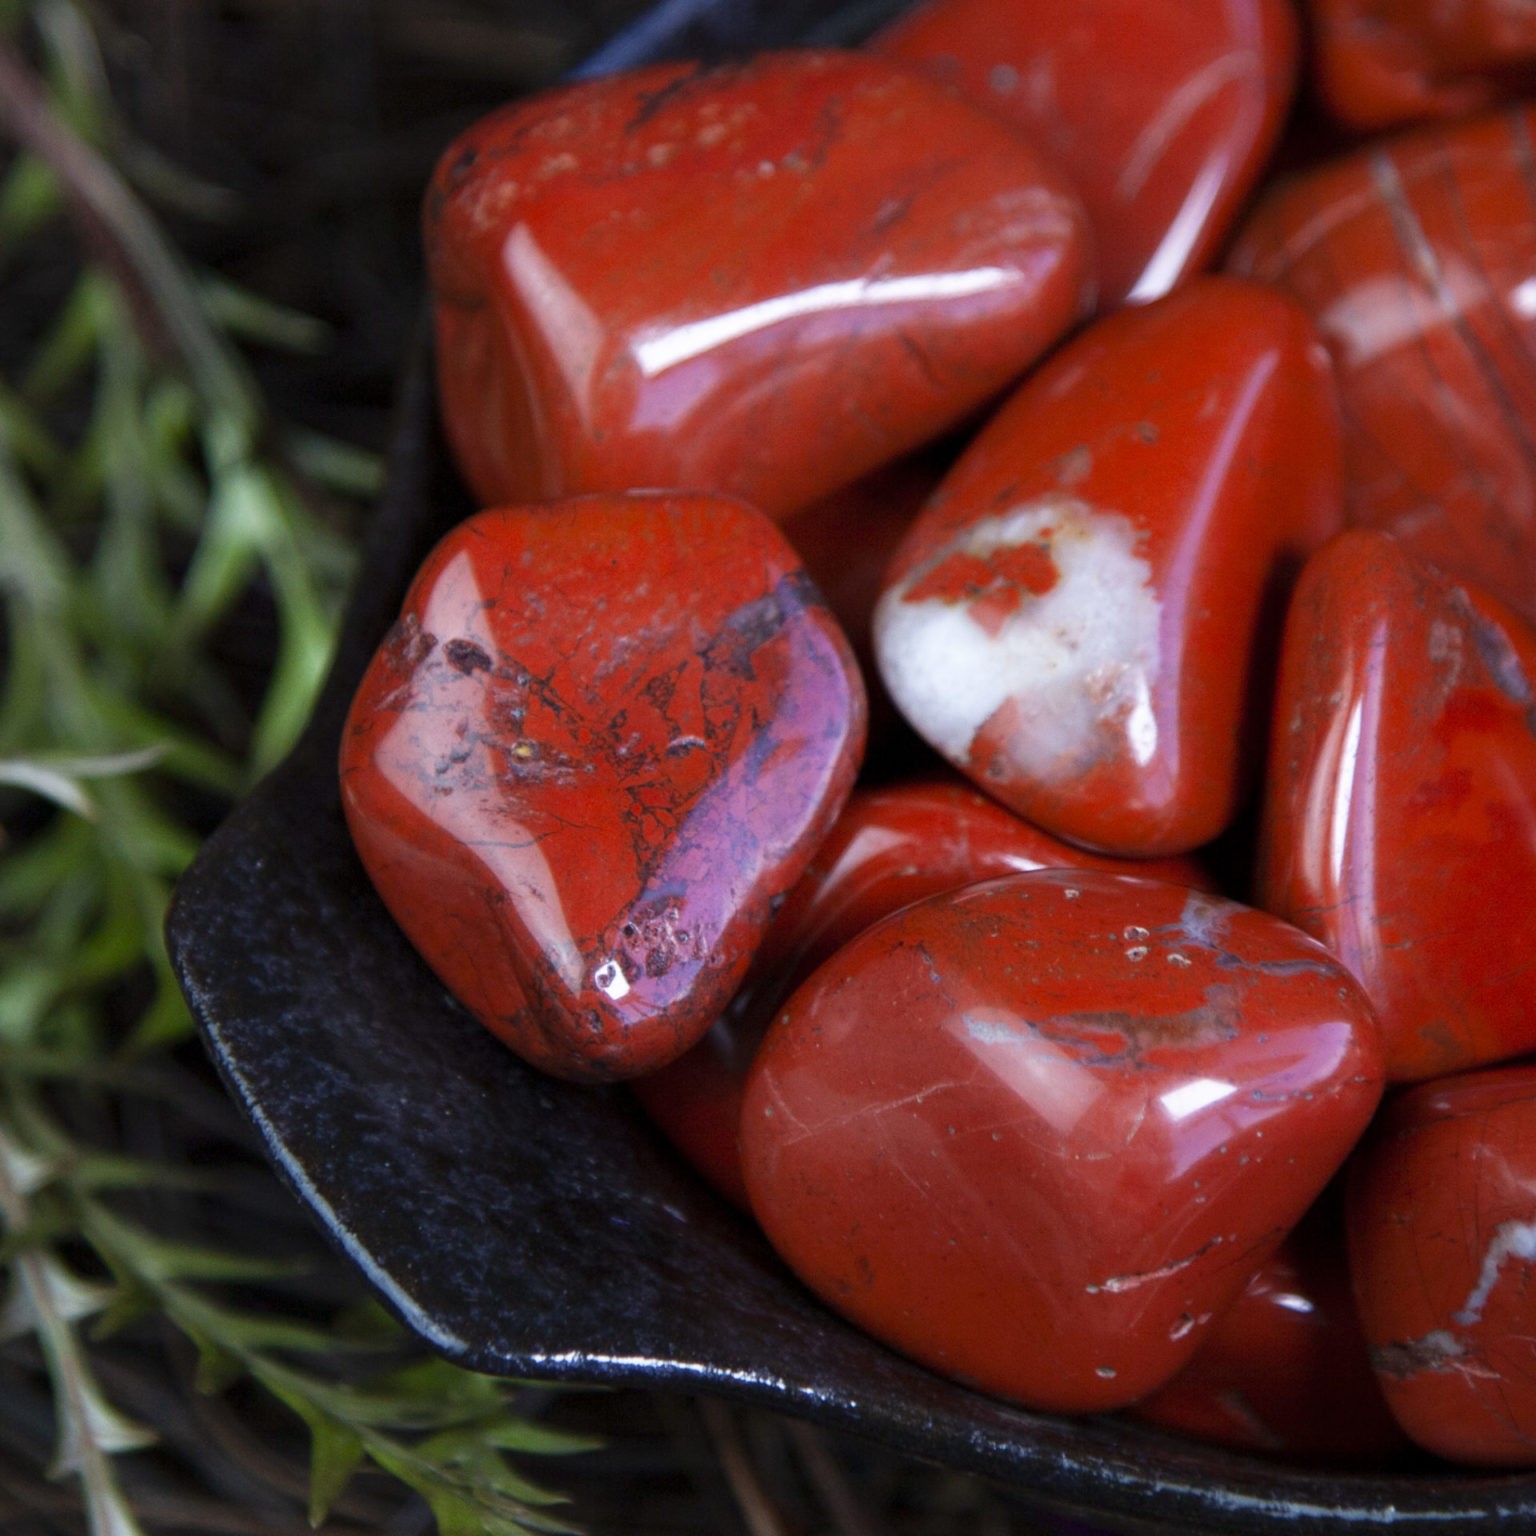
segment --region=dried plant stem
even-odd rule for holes
[[[828,1449],[822,1437],[811,1425],[798,1420],[786,1420],[789,1437],[810,1480],[824,1504],[839,1536],[878,1536],[876,1529],[860,1506],[847,1477]]]
[[[753,1466],[730,1410],[717,1399],[700,1398],[698,1407],[718,1459],[745,1521],[751,1536],[786,1536],[786,1531]]]
[[[174,350],[193,379],[199,394],[232,429],[231,453],[248,451],[259,421],[256,393],[241,363],[218,336],[196,298],[195,287],[179,256],[114,170],[58,116],[43,86],[14,44],[0,40],[0,133],[41,160],[58,180],[98,264],[112,274],[128,298],[138,326],[151,347]]]

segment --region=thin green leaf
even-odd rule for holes
[[[32,402],[46,402],[59,396],[91,366],[95,358],[98,341],[117,303],[108,278],[96,271],[87,271],[79,280],[40,347],[34,351],[21,389]]]
[[[137,751],[109,756],[84,757],[63,753],[41,753],[29,758],[0,758],[0,782],[38,794],[89,820],[96,820],[96,806],[81,784],[80,780],[141,771],[165,756],[166,746],[158,744]]]
[[[504,1410],[506,1398],[505,1387],[496,1378],[480,1373],[466,1371],[441,1358],[431,1356],[392,1373],[378,1384],[382,1388],[414,1398],[428,1398],[454,1407],[461,1418],[490,1416]]]
[[[19,1224],[7,1226],[0,1240],[0,1267],[11,1268],[20,1256],[52,1247],[62,1241],[78,1237],[78,1227],[69,1211],[54,1201],[30,1208],[26,1219]]]
[[[461,1424],[466,1418],[462,1405],[426,1394],[350,1384],[332,1384],[316,1380],[305,1381],[307,1400],[339,1420],[358,1427],[406,1431],[433,1430],[445,1424]],[[294,1382],[292,1373],[271,1363],[252,1364],[254,1373],[275,1391]]]
[[[194,1377],[194,1384],[197,1390],[205,1395],[214,1396],[221,1394],[246,1374],[245,1364],[238,1354],[204,1337],[192,1335],[198,1356]]]
[[[158,743],[128,752],[102,756],[82,756],[65,753],[40,753],[32,761],[74,779],[91,779],[113,777],[125,774],[140,772],[154,765],[164,757],[167,750],[166,744]]]
[[[103,1396],[71,1325],[73,1320],[95,1309],[101,1294],[44,1249],[17,1254],[10,1267],[13,1289],[7,1307],[7,1324],[31,1330],[39,1342],[53,1391],[58,1436],[52,1476],[79,1475],[93,1531],[137,1536],[137,1527],[117,1484],[110,1457],[154,1443],[154,1433],[124,1416]],[[26,1225],[31,1213],[29,1199],[10,1178],[8,1165],[0,1160],[0,1215],[11,1229]],[[22,1145],[12,1131],[3,1135],[13,1148]]]
[[[332,1356],[349,1353],[367,1353],[378,1349],[378,1345],[340,1338],[331,1330],[288,1319],[222,1309],[225,1340],[243,1352],[276,1351],[284,1353]]]
[[[191,785],[231,796],[241,783],[241,771],[228,754],[157,715],[139,703],[109,689],[93,685],[88,687],[87,698],[97,721],[121,743],[137,747],[157,746],[164,753],[158,766],[163,773]]]
[[[290,1277],[304,1272],[305,1266],[289,1259],[272,1259],[163,1239],[95,1204],[84,1213],[84,1231],[114,1266],[158,1288],[177,1281],[252,1281]]]
[[[304,1273],[306,1266],[296,1260],[267,1258],[230,1252],[226,1250],[153,1238],[142,1232],[134,1239],[136,1263],[142,1272],[158,1281],[256,1281],[289,1278]]]
[[[478,1488],[528,1505],[543,1506],[566,1502],[565,1495],[544,1490],[518,1474],[484,1435],[485,1425],[472,1425],[444,1431],[419,1441],[414,1448],[417,1455],[428,1461],[441,1464]]]
[[[62,205],[56,181],[46,167],[35,156],[23,155],[17,158],[0,188],[0,248],[18,246],[57,215]]]
[[[71,564],[67,551],[46,524],[16,472],[6,444],[0,440],[0,595],[6,595],[31,611],[32,621],[57,614],[63,609],[69,589]]]
[[[407,1448],[365,1436],[365,1444],[372,1459],[424,1497],[438,1524],[439,1536],[525,1536],[526,1532],[570,1532],[576,1528],[535,1508],[486,1488],[466,1485]]]
[[[0,760],[0,783],[29,791],[89,820],[97,818],[95,805],[76,781],[39,763],[22,759]]]
[[[47,1313],[66,1323],[99,1313],[109,1305],[116,1295],[115,1287],[83,1279],[70,1270],[52,1253],[44,1251],[32,1254],[30,1271],[25,1280],[17,1274],[0,1317],[0,1339],[9,1339],[42,1327]]]
[[[64,466],[64,451],[34,411],[4,380],[0,378],[0,434],[20,467],[33,470],[41,477],[59,473]]]
[[[153,1295],[135,1284],[119,1285],[111,1302],[93,1321],[88,1336],[94,1340],[106,1339],[127,1326],[157,1312],[157,1303]]]
[[[201,1192],[215,1192],[221,1187],[221,1180],[212,1171],[121,1154],[105,1152],[87,1152],[63,1167],[64,1179],[72,1189],[91,1193],[152,1188]]]
[[[158,1438],[152,1430],[136,1423],[118,1410],[107,1400],[94,1380],[82,1376],[73,1395],[70,1418],[66,1425],[49,1475],[59,1477],[84,1470],[88,1460],[97,1452],[111,1455],[155,1445]]]
[[[167,880],[176,878],[194,857],[199,843],[194,835],[164,814],[142,785],[123,779],[102,782],[95,795],[102,808],[101,833],[107,854],[141,875],[155,874]],[[149,914],[156,922],[161,914],[157,910]],[[156,907],[163,906],[163,899],[155,902]]]
[[[311,1480],[309,1517],[312,1525],[318,1524],[331,1504],[343,1489],[362,1458],[363,1450],[361,1438],[345,1422],[337,1420],[314,1402],[307,1393],[285,1383],[266,1381],[267,1389],[304,1422],[311,1435]]]
[[[9,848],[0,863],[0,913],[18,920],[37,913],[70,874],[80,869],[94,847],[93,835],[85,823],[59,817],[52,827],[20,846]]]
[[[91,1536],[143,1536],[142,1528],[138,1523],[126,1499],[114,1481],[86,1480],[87,1514]]]
[[[26,1200],[53,1180],[63,1168],[63,1161],[59,1156],[24,1145],[13,1136],[0,1132],[0,1177],[19,1200]]]
[[[289,463],[311,482],[342,495],[366,501],[377,497],[384,488],[385,466],[380,456],[340,440],[309,431],[291,429],[282,434],[282,444]]]
[[[332,338],[332,329],[325,322],[275,302],[217,275],[202,278],[198,286],[203,306],[210,319],[228,335],[238,340],[248,340],[291,352],[314,354],[320,352]]]
[[[0,975],[0,1041],[11,1044],[30,1043],[36,1035],[39,1024],[54,1001],[68,985],[69,977],[60,967],[22,958],[9,964]]]
[[[152,441],[144,419],[147,365],[137,342],[108,348],[103,357],[93,446],[102,466],[102,488],[89,584],[80,594],[86,608],[80,615],[82,630],[112,637],[105,661],[123,674],[128,689],[137,689],[147,661],[163,646],[172,626],[173,594],[163,562],[151,464]]]
[[[248,585],[259,565],[261,550],[267,539],[272,515],[265,479],[242,463],[217,477],[210,498],[200,540],[178,597],[177,630],[187,643],[206,632],[230,607],[238,594]]]
[[[501,1450],[541,1456],[577,1454],[597,1450],[602,1444],[601,1439],[544,1426],[529,1420],[510,1415],[503,1419],[479,1426],[477,1433],[483,1444]]]
[[[352,1429],[322,1416],[316,1416],[310,1421],[311,1439],[311,1461],[308,1517],[312,1528],[321,1525],[365,1458],[365,1450],[361,1437]]]

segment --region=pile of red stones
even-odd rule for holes
[[[1310,0],[1311,107],[1282,138],[1304,36],[1284,0],[933,0],[857,52],[783,53],[721,68],[664,65],[523,100],[470,129],[442,158],[425,206],[445,428],[482,511],[441,541],[360,687],[341,750],[345,807],[361,858],[404,931],[461,1002],[532,1064],[577,1081],[630,1080],[650,1114],[831,1306],[935,1370],[1038,1409],[1131,1411],[1228,1442],[1292,1456],[1389,1458],[1407,1441],[1474,1464],[1536,1465],[1536,1066],[1536,903],[1536,111],[1497,106],[1533,73],[1536,12],[1497,4]],[[913,732],[938,755],[907,776]]]

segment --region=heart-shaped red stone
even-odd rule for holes
[[[681,1053],[709,1026],[739,984],[770,915],[836,817],[856,771],[863,733],[864,697],[848,647],[780,532],[754,509],[713,496],[591,496],[543,507],[495,509],[468,520],[441,542],[415,579],[398,622],[365,673],[347,723],[340,757],[344,805],[355,844],[378,891],[416,947],[465,1006],[535,1065],[563,1076],[602,1080],[652,1069]]]
[[[1420,1085],[1389,1103],[1351,1170],[1349,1210],[1350,1263],[1363,1326],[1386,1398],[1405,1431],[1421,1446],[1451,1460],[1489,1466],[1536,1467],[1536,1381],[1530,1367],[1536,1329],[1536,1068],[1521,1064]]]
[[[1389,1080],[1439,1076],[1536,1050],[1536,966],[1525,960],[1536,931],[1536,634],[1500,605],[1419,565],[1386,533],[1352,529],[1317,554],[1302,575],[1287,622],[1278,688],[1257,887],[1258,903],[1309,931],[1342,960],[1370,994],[1380,1019]]]
[[[774,1245],[812,1290],[870,1332],[939,1371],[1037,1408],[1083,1412],[1127,1404],[1168,1380],[1324,1186],[1368,1121],[1381,1092],[1379,1046],[1365,996],[1323,948],[1278,919],[1199,892],[1095,870],[1017,874],[905,908],[846,945],[798,990],[768,1034],[749,1080],[742,1121],[743,1162],[754,1211]]]
[[[1133,1407],[1134,1416],[1193,1438],[1287,1460],[1317,1464],[1380,1465],[1398,1460],[1410,1446],[1387,1406],[1373,1370],[1350,1287],[1341,1202],[1326,1195],[1249,1282],[1242,1295],[1213,1322],[1198,1352],[1170,1383]]]
[[[1101,320],[1030,378],[969,447],[919,517],[895,557],[874,621],[876,654],[887,689],[915,729],[993,796],[1060,837],[1108,852],[1139,857],[1191,849],[1215,836],[1234,816],[1262,739],[1263,716],[1250,707],[1266,688],[1281,594],[1304,557],[1340,525],[1336,413],[1326,359],[1301,308],[1272,290],[1223,278],[1200,278],[1166,299]]]
[[[1135,0],[933,0],[914,7],[874,39],[872,46],[890,57],[922,67],[1010,120],[1055,157],[1083,195],[1099,254],[1101,306],[1155,299],[1209,263],[1262,167],[1283,123],[1295,76],[1297,28],[1288,0],[1191,0],[1155,5]]]
[[[1293,293],[1314,317],[1336,365],[1343,426],[1348,521],[1394,532],[1418,556],[1485,590],[1536,622],[1536,257],[1531,168],[1536,108],[1520,107],[1502,115],[1386,139],[1285,184],[1262,203],[1233,251],[1232,268]]]
[[[798,508],[940,432],[1011,382],[1092,303],[1092,277],[1081,205],[1071,187],[1005,124],[924,78],[867,55],[804,51],[711,68],[674,63],[566,87],[511,106],[471,128],[443,156],[426,200],[426,235],[437,325],[439,377],[450,438],[470,484],[485,503],[599,490],[681,486],[739,495],[772,514]]]
[[[1536,9],[1502,0],[1461,0],[1450,6],[1441,0],[1309,0],[1319,93],[1334,116],[1355,129],[1368,130],[1430,118],[1466,117],[1504,98],[1528,94],[1536,80]]]
[[[997,877],[1044,868],[1098,868],[1212,891],[1211,875],[1190,857],[1137,861],[1104,858],[1060,842],[957,780],[931,779],[855,791],[769,928],[749,975],[727,1010],[700,1042],[676,1061],[630,1085],[653,1120],[715,1186],[742,1205],[748,1204],[738,1155],[741,1100],[752,1059],[781,1002],[817,967],[873,923],[920,899]]]

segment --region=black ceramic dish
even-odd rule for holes
[[[789,1276],[753,1230],[664,1150],[621,1091],[587,1091],[534,1075],[453,1004],[395,929],[352,852],[341,814],[334,761],[351,692],[425,551],[468,507],[442,455],[428,367],[420,359],[403,390],[388,493],[375,521],[334,671],[300,746],[209,841],[178,890],[168,926],[172,957],[216,1063],[283,1176],[401,1320],[446,1356],[473,1369],[537,1379],[711,1392],[857,1433],[918,1457],[1001,1478],[1046,1506],[1119,1528],[1262,1533],[1536,1530],[1536,1479],[1428,1470],[1394,1477],[1299,1471],[1172,1440],[1132,1423],[1037,1416],[968,1392],[900,1359],[830,1315]],[[657,35],[633,34],[605,59],[610,66],[658,52]],[[722,7],[672,5],[673,22]]]

